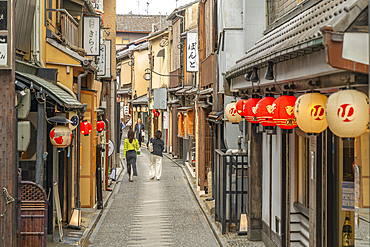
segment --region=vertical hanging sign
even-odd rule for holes
[[[83,19],[83,47],[87,53],[88,56],[99,56],[100,54],[100,17],[96,16],[84,16]]]
[[[187,57],[186,61],[187,65],[186,70],[187,68],[187,72],[197,72],[199,69],[199,64],[198,49],[197,42],[198,38],[197,33],[187,33],[187,48],[186,53]]]
[[[0,69],[11,69],[12,62],[11,61],[12,56],[11,55],[11,43],[12,41],[10,37],[11,37],[11,15],[7,13],[11,13],[11,1],[0,1]]]
[[[97,75],[100,76],[104,76],[106,73],[106,46],[103,44],[102,43],[100,50],[100,54],[97,58],[97,68],[98,70]]]

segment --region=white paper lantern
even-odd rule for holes
[[[354,138],[360,135],[365,132],[368,126],[369,120],[369,104],[368,97],[363,93],[359,91],[352,89],[347,89],[336,92],[330,95],[327,101],[326,108],[326,116],[329,128],[336,135],[343,138]]]
[[[314,92],[310,92],[297,98],[294,108],[294,113],[298,126],[301,130],[310,134],[317,134],[322,132],[326,129],[328,125],[326,119],[325,108],[327,97],[319,93]]]
[[[238,114],[236,107],[236,102],[230,102],[225,108],[225,114],[227,119],[232,123],[240,123],[238,122],[242,121],[242,117]]]
[[[72,136],[72,132],[69,127],[61,125],[57,126],[55,126],[50,132],[50,140],[52,144],[53,145],[58,148],[63,148],[67,147],[71,144]]]

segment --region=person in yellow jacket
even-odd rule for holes
[[[137,158],[137,152],[136,152],[139,148],[139,144],[137,139],[134,138],[134,132],[131,130],[129,130],[127,137],[124,142],[123,159],[125,159],[127,155],[127,157],[126,162],[127,160],[127,166],[129,177],[129,181],[133,183],[133,176],[137,176],[136,162]]]

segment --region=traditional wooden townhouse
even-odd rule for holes
[[[101,121],[108,123],[108,114],[113,114],[113,110],[108,111],[107,102],[102,104],[102,100],[110,96],[108,88],[112,79],[110,72],[106,86],[97,75],[99,62],[96,58],[100,55],[100,44],[109,38],[99,32],[104,26],[101,16],[102,11],[97,11],[91,1],[54,1],[50,0],[45,2],[37,1],[17,2],[16,27],[16,88],[19,95],[18,108],[18,140],[19,166],[23,180],[32,181],[45,191],[48,208],[46,218],[47,235],[52,239],[55,222],[59,224],[70,224],[74,208],[80,212],[76,227],[81,227],[81,207],[102,207],[101,188],[102,170],[106,170],[106,159],[102,159],[102,152],[107,147],[101,139],[108,125],[101,127]],[[105,28],[109,25],[110,18],[106,16]],[[111,59],[103,62],[110,68]],[[106,49],[112,51],[111,46]]]
[[[357,0],[273,1],[266,1],[266,6],[261,6],[266,12],[265,26],[256,31],[263,35],[255,44],[244,53],[243,48],[238,52],[239,58],[235,64],[227,68],[225,76],[225,94],[249,97],[240,103],[246,109],[239,113],[246,118],[245,137],[248,143],[248,201],[247,212],[249,228],[248,235],[250,239],[262,239],[267,246],[361,246],[369,241],[360,234],[368,225],[369,212],[368,155],[369,137],[368,126],[368,1]],[[249,14],[256,13],[254,4],[244,9],[244,18],[250,18]],[[244,22],[243,27],[246,33],[254,33],[249,29],[248,22]]]

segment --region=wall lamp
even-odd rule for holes
[[[274,64],[271,60],[270,62],[269,60],[268,65],[264,78],[267,80],[274,80],[273,70],[273,66]]]

